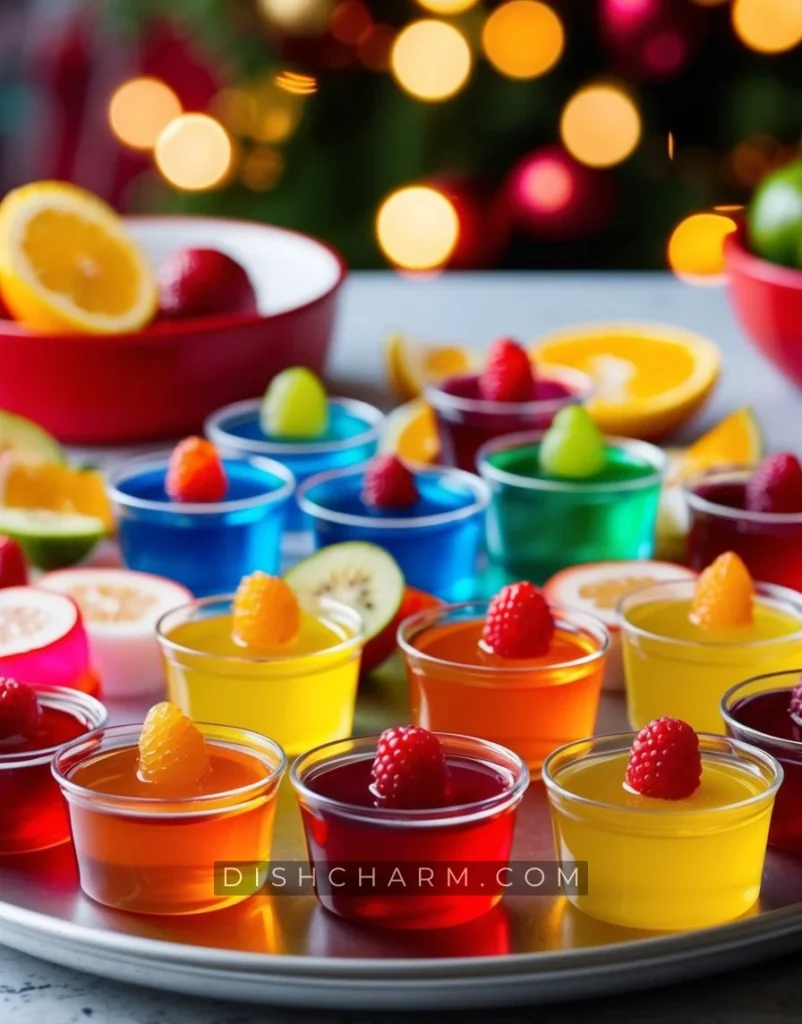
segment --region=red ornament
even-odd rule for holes
[[[670,78],[684,70],[698,51],[703,41],[706,29],[708,12],[696,5],[678,0],[599,0],[599,16],[602,38],[614,59],[621,69],[648,81],[660,81]]]

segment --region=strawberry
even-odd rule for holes
[[[554,634],[554,620],[545,597],[535,585],[529,582],[520,582],[505,586],[490,602],[486,616],[483,633],[483,642],[491,651],[503,658],[510,659],[536,658],[548,653]]]
[[[529,401],[534,398],[535,382],[534,371],[529,357],[520,344],[510,338],[502,338],[493,343],[489,351],[484,370],[479,378],[478,385],[481,398],[489,401],[502,402],[520,402]]]
[[[777,453],[767,457],[753,473],[748,483],[746,493],[746,506],[749,511],[769,513],[795,513],[802,512],[802,467],[795,455],[788,453]]]
[[[228,484],[223,464],[215,447],[208,441],[199,437],[189,437],[178,444],[171,455],[168,467],[165,485],[168,496],[175,501],[187,503],[209,503],[222,500],[227,492]]]
[[[413,473],[394,454],[378,455],[371,461],[364,474],[362,497],[367,506],[377,509],[402,509],[410,507],[419,499],[419,493]]]
[[[420,727],[404,726],[385,730],[380,737],[372,770],[372,790],[378,806],[413,809],[421,809],[446,806],[449,794],[449,771],[441,745],[436,735]]]
[[[702,770],[702,764],[698,736],[690,725],[680,720],[667,716],[652,722],[640,730],[632,746],[626,771],[626,784],[632,790],[646,797],[668,800],[679,800],[689,798],[699,787]]]

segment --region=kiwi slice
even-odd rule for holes
[[[65,452],[56,439],[36,423],[28,419],[0,409],[0,452],[12,452],[25,460],[41,462],[56,462],[61,463],[66,461]]]
[[[365,626],[365,640],[369,640],[385,629],[398,613],[405,592],[405,580],[400,568],[392,556],[379,546],[365,542],[354,541],[335,544],[324,548],[301,561],[286,573],[285,578],[301,601],[327,597],[349,606],[361,615]]]
[[[27,558],[35,567],[45,570],[60,568],[74,564],[90,553],[107,532],[106,524],[98,517],[69,513],[60,513],[46,510],[0,507],[0,533],[16,539],[23,549]]]

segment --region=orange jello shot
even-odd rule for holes
[[[278,787],[287,761],[277,743],[254,732],[224,726],[194,723],[167,701],[152,707],[143,726],[119,726],[101,729],[64,746],[53,760],[53,772],[67,802],[81,886],[87,895],[104,905],[136,913],[166,915],[192,914],[215,910],[247,898],[248,893],[224,893],[216,882],[223,864],[269,860]]]
[[[478,736],[512,749],[526,761],[532,774],[537,773],[548,755],[559,746],[594,731],[609,636],[601,622],[589,615],[550,606],[532,583],[521,582],[506,586],[488,603],[461,603],[430,610],[405,620],[399,628],[399,644],[404,653],[411,692],[413,722],[429,730]]]

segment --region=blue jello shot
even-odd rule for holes
[[[362,495],[366,466],[320,474],[307,480],[298,490],[298,503],[312,524],[315,548],[346,541],[367,541],[382,547],[396,559],[409,586],[428,592],[446,601],[469,599],[475,591],[477,563],[483,531],[484,514],[490,499],[489,487],[479,478],[465,471],[448,468],[417,468],[414,475],[419,497],[415,503],[402,509],[376,509],[363,502]]]
[[[125,565],[131,569],[162,575],[183,584],[197,597],[234,592],[242,577],[258,569],[273,575],[280,570],[281,540],[287,514],[296,486],[291,472],[278,462],[261,458],[246,459],[228,458],[222,460],[229,484],[225,499],[215,503],[185,503],[172,501],[166,493],[165,482],[170,453],[163,452],[131,460],[115,472],[110,479],[110,494],[116,510],[120,545]]]
[[[245,456],[264,456],[276,460],[292,472],[298,484],[319,473],[357,465],[370,459],[377,451],[384,417],[380,410],[364,402],[342,398],[328,398],[329,420],[325,435],[312,439],[273,438],[263,432],[260,422],[261,399],[241,401],[225,407],[212,415],[205,424],[205,434],[222,452]],[[309,524],[304,519],[297,504],[293,503],[288,512],[286,528],[288,532],[299,533],[308,530]]]

